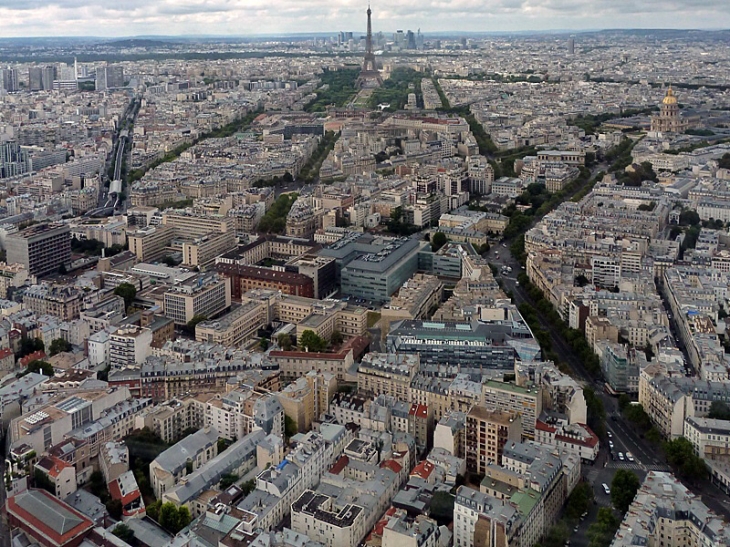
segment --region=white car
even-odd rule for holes
[[[622,452],[618,452],[618,457],[620,461],[625,461],[625,458],[623,453]]]
[[[633,455],[629,452],[628,451],[625,455],[626,459],[630,462],[634,462],[635,461]]]
[[[603,483],[602,486],[606,495],[610,495],[611,492],[609,486],[605,483]]]
[[[614,447],[614,443],[611,441],[609,441],[608,444],[610,449],[613,450]]]
[[[610,432],[612,431],[607,431],[607,435],[609,439],[612,439],[613,437],[612,433]]]

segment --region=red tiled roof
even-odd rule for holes
[[[402,470],[402,465],[395,460],[389,459],[381,463],[380,468],[387,468],[393,471],[394,473],[399,474]]]
[[[63,546],[75,539],[89,533],[95,525],[90,519],[44,490],[32,489],[6,499],[6,509],[9,516],[22,524],[22,529],[37,539],[42,536],[44,542],[49,542],[58,546]],[[52,522],[59,524],[63,523],[65,531],[61,532],[49,524]],[[52,519],[44,519],[43,513],[50,512],[54,515]],[[28,507],[34,507],[33,512],[28,511]]]
[[[125,495],[122,494],[119,484],[119,477],[108,484],[108,488],[112,499],[116,499],[121,501],[123,506],[125,506],[132,502],[141,497],[141,493],[138,488],[136,488]]]
[[[410,408],[409,415],[416,416],[420,418],[427,418],[428,414],[428,409],[427,405],[413,403]]]
[[[557,430],[557,428],[539,420],[538,421],[537,419],[535,428],[542,431],[547,431],[551,433],[555,433]]]
[[[20,359],[20,365],[25,367],[32,362],[36,360],[43,360],[46,356],[45,351],[40,350],[27,355]]]
[[[4,359],[11,355],[13,355],[13,351],[11,349],[7,348],[2,348],[4,349],[0,349],[0,359]]]
[[[427,480],[433,471],[435,467],[433,463],[426,461],[422,461],[417,464],[413,469],[410,474],[410,476],[417,476]]]
[[[48,455],[38,462],[38,466],[45,470],[47,475],[53,478],[57,478],[64,469],[69,468],[73,468],[74,466],[52,455]]]
[[[339,475],[345,468],[349,464],[349,459],[347,455],[342,455],[333,465],[328,472],[334,475]]]

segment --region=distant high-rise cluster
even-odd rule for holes
[[[19,77],[18,70],[8,67],[8,68],[0,70],[0,73],[2,77],[2,89],[8,92],[14,92],[19,90]]]
[[[124,73],[122,65],[107,65],[103,66],[97,67],[96,72],[95,87],[97,91],[102,91],[108,89],[112,89],[124,87]]]

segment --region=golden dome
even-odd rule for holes
[[[670,85],[667,91],[665,97],[662,102],[666,105],[675,104],[677,103],[677,100],[674,94],[672,89]]]

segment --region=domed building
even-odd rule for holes
[[[669,132],[682,133],[688,129],[688,124],[683,118],[680,112],[678,102],[671,86],[670,85],[660,106],[660,112],[658,116],[653,116],[651,120],[651,131],[661,132],[665,133]]]

